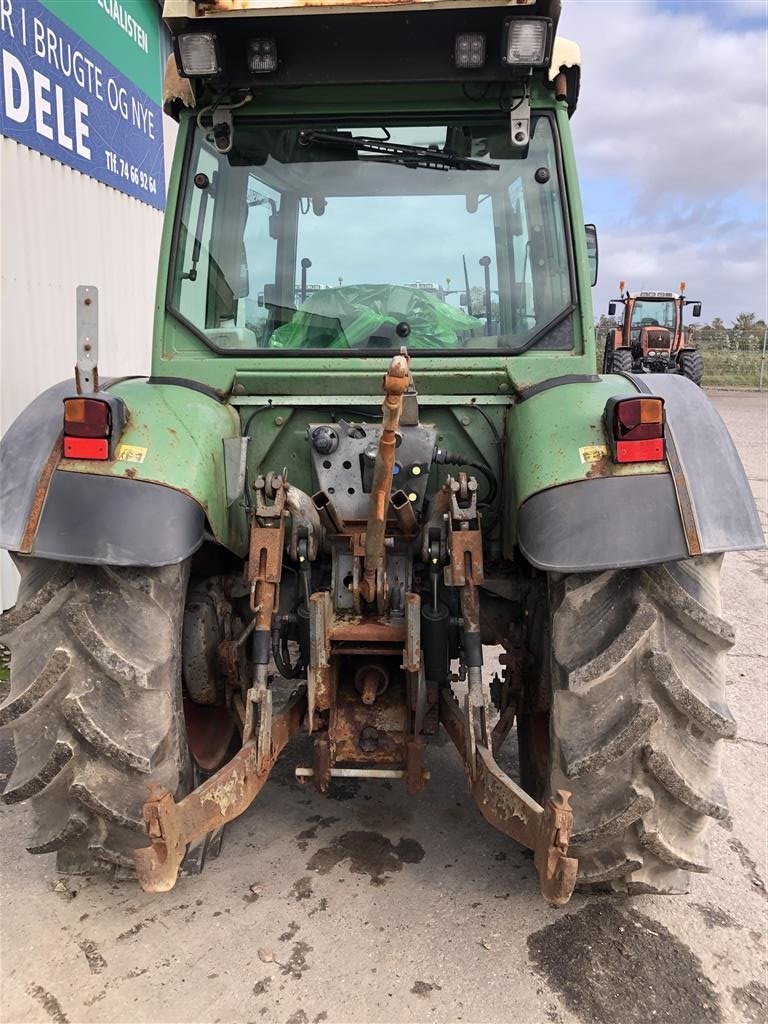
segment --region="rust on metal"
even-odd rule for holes
[[[396,434],[402,412],[403,396],[409,385],[409,366],[407,354],[401,354],[393,357],[383,382],[385,397],[382,406],[382,428],[373,471],[365,545],[364,571],[360,584],[360,592],[364,601],[371,603],[375,601],[382,571],[387,513],[391,491],[397,441]]]
[[[163,108],[164,112],[178,120],[178,116],[176,108],[178,103],[188,108],[195,108],[196,102],[192,82],[186,78],[182,78],[178,71],[174,55],[170,54],[166,63],[163,85]]]
[[[318,792],[326,794],[330,786],[331,768],[330,743],[328,733],[324,733],[315,740],[313,751],[314,784]]]
[[[369,663],[361,666],[356,673],[354,683],[363,703],[369,706],[374,704],[377,697],[385,691],[389,684],[389,674],[386,668],[382,665],[374,663]]]
[[[450,530],[448,537],[449,561],[444,570],[444,577],[446,586],[461,587],[469,583],[476,586],[483,582],[484,577],[483,572],[482,535],[479,529],[473,530]]]
[[[421,599],[419,594],[408,593],[406,597],[405,618],[406,632],[402,666],[405,671],[411,673],[416,673],[420,671],[422,658],[421,645]]]
[[[542,895],[555,905],[562,905],[570,899],[576,880],[578,861],[567,855],[573,824],[573,815],[569,802],[570,793],[561,790],[542,807],[501,770],[488,747],[476,740],[473,746],[475,753],[474,771],[469,772],[471,792],[483,816],[495,828],[533,851]],[[466,762],[467,752],[466,718],[462,714],[450,690],[446,688],[440,694],[440,719],[451,739]]]
[[[701,543],[694,509],[683,468],[677,450],[673,435],[667,422],[665,434],[667,459],[672,477],[689,555],[694,556],[701,554]]]
[[[255,616],[242,630],[237,638],[221,640],[217,648],[217,663],[219,671],[225,682],[225,686],[228,693],[232,693],[242,688],[245,682],[245,644],[248,638],[252,633],[256,625]]]
[[[425,788],[429,775],[424,769],[423,762],[423,743],[419,736],[410,736],[406,743],[406,756],[405,760],[406,766],[406,790],[409,795],[415,795]]]
[[[254,526],[251,531],[248,567],[248,579],[252,584],[261,581],[275,585],[280,583],[282,567],[282,557],[284,542],[284,520],[281,516],[276,526]]]
[[[310,734],[314,729],[315,710],[326,711],[330,705],[331,687],[330,634],[329,624],[332,617],[332,596],[327,592],[317,592],[311,595],[309,604],[310,632],[310,660],[307,673],[308,681],[308,727]]]
[[[370,764],[402,765],[405,759],[405,741],[408,733],[409,715],[401,686],[394,686],[381,693],[372,705],[363,704],[356,690],[341,689],[330,711],[329,736],[331,751],[331,764],[352,762]]]
[[[568,902],[575,886],[578,868],[578,859],[566,856],[573,828],[573,813],[570,804],[570,791],[558,790],[555,795],[549,798],[544,807],[539,829],[538,841],[534,849],[534,864],[539,875],[542,894],[546,899],[555,905],[563,905]]]
[[[339,617],[332,620],[327,637],[331,641],[369,641],[379,643],[389,642],[402,644],[405,639],[405,624],[400,622],[388,622],[373,618],[364,618],[356,619]]]
[[[151,845],[133,852],[140,886],[147,892],[164,892],[173,888],[188,844],[241,815],[262,789],[277,758],[291,736],[299,730],[306,710],[306,690],[301,686],[272,720],[270,758],[266,765],[259,766],[255,739],[250,741],[218,772],[177,804],[169,792],[156,785],[150,786],[150,796],[143,808],[143,816]]]
[[[61,459],[63,436],[63,430],[58,436],[44,465],[35,490],[25,528],[21,541],[19,549],[21,553],[29,553],[32,547],[53,474]]]

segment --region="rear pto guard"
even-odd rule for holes
[[[253,659],[250,689],[240,680],[232,702],[243,729],[243,747],[230,762],[176,805],[170,792],[154,788],[142,811],[152,846],[134,852],[140,885],[148,892],[172,889],[188,845],[242,814],[260,792],[285,744],[302,726],[315,735],[313,765],[296,768],[299,781],[312,779],[318,792],[327,794],[333,776],[404,779],[408,794],[421,792],[429,777],[422,762],[422,734],[433,734],[441,721],[463,758],[470,788],[483,816],[494,827],[532,850],[543,896],[557,906],[568,902],[575,884],[578,862],[567,855],[573,820],[567,792],[561,791],[542,808],[501,771],[493,756],[495,738],[490,729],[489,688],[483,679],[479,587],[484,578],[481,517],[477,507],[477,481],[463,473],[447,478],[419,531],[417,486],[391,494],[396,444],[400,444],[403,464],[413,445],[418,446],[411,465],[427,466],[434,447],[434,429],[420,423],[406,352],[394,357],[384,380],[383,420],[372,470],[367,518],[345,518],[324,489],[310,499],[273,474],[257,478],[248,568],[253,618],[237,645],[252,633]],[[332,589],[311,592],[311,572],[306,574],[307,681],[280,711],[273,712],[269,673],[270,639],[278,620],[278,596],[284,551],[305,568],[317,555],[320,532],[333,557]],[[448,611],[439,599],[441,568],[443,593],[452,591],[467,693],[461,710],[449,683]],[[422,598],[413,585],[413,557],[417,545],[430,576],[432,596]],[[346,467],[358,460],[351,447]],[[285,521],[290,512],[292,522],[289,540]],[[502,733],[512,726],[508,710]],[[350,446],[362,443],[351,434]],[[436,634],[430,623],[446,630]]]

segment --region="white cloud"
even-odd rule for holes
[[[766,315],[766,192],[768,129],[766,36],[762,25],[743,23],[737,30],[689,9],[672,12],[649,2],[604,3],[597,0],[566,1],[559,31],[580,43],[583,57],[582,93],[572,125],[580,174],[591,181],[586,215],[599,223],[602,279],[595,295],[596,313],[602,312],[622,276],[635,288],[675,289],[682,276],[705,304],[705,318],[719,315],[728,321],[745,308]],[[737,5],[754,14],[755,4]],[[601,197],[601,182],[606,183],[605,196]],[[616,198],[624,189],[623,203]]]
[[[743,15],[748,17],[765,16],[768,9],[768,3],[764,0],[729,0],[728,5],[729,9],[736,15]]]
[[[596,316],[605,312],[608,300],[617,295],[619,279],[623,278],[631,290],[677,290],[681,278],[687,282],[689,295],[704,302],[702,323],[720,315],[729,324],[741,311],[753,311],[763,318],[766,313],[765,282],[766,248],[764,233],[759,224],[719,219],[714,210],[705,211],[703,224],[693,217],[665,224],[629,220],[617,225],[607,225],[600,233],[600,280],[593,296]]]
[[[703,15],[655,10],[651,3],[602,3],[583,0],[565,4],[560,31],[581,43],[583,60],[581,104],[572,122],[581,165],[593,173],[614,174],[631,181],[644,199],[668,192],[697,197],[759,189],[766,173],[766,38],[762,27],[718,30]]]

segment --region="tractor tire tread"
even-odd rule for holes
[[[631,352],[626,349],[615,349],[612,354],[611,361],[611,373],[631,373],[633,369],[634,360]]]
[[[552,749],[549,788],[571,790],[574,813],[573,854],[580,859],[580,885],[624,892],[685,892],[688,872],[709,871],[711,862],[704,831],[709,819],[725,820],[729,810],[719,770],[723,740],[735,736],[735,723],[725,700],[725,655],[733,641],[733,630],[720,614],[719,575],[722,556],[711,555],[649,568],[567,576],[551,583],[553,688],[550,739]]]
[[[700,386],[704,375],[704,365],[703,356],[701,352],[697,350],[683,350],[680,360],[680,366],[682,375],[689,379],[694,383]]]
[[[192,773],[184,729],[180,679],[180,636],[189,563],[155,569],[119,569],[95,566],[40,565],[40,560],[17,558],[21,579],[19,604],[3,617],[4,642],[11,650],[11,689],[0,711],[0,728],[12,733],[17,761],[2,798],[5,803],[29,802],[36,824],[26,847],[33,853],[57,852],[57,869],[71,874],[107,870],[122,877],[133,873],[133,850],[148,843],[141,815],[150,776],[178,797],[190,789]]]

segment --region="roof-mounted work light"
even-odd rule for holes
[[[525,18],[509,17],[504,22],[502,42],[502,61],[511,66],[521,66],[532,67],[549,65],[551,42],[551,21],[547,18]]]
[[[465,32],[457,35],[455,39],[455,47],[454,58],[456,67],[470,69],[483,67],[485,63],[486,40],[484,34],[479,32]]]
[[[250,40],[248,44],[248,64],[251,74],[262,74],[277,71],[278,65],[276,42],[274,38],[263,37]]]
[[[183,74],[189,77],[209,77],[219,74],[221,69],[217,51],[216,36],[211,33],[192,33],[182,34],[177,37],[179,60]]]

